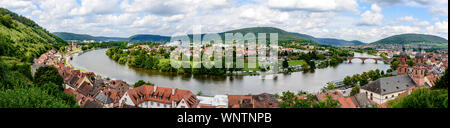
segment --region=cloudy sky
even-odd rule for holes
[[[448,0],[0,0],[0,6],[32,19],[45,28],[52,32],[69,32],[99,36],[107,36],[128,37],[135,34],[146,34],[171,35],[177,33],[192,33],[193,25],[202,25],[202,32],[221,32],[234,29],[250,27],[277,27],[287,31],[307,34],[317,37],[326,37],[350,40],[359,40],[365,42],[372,42],[388,36],[404,33],[419,33],[437,35],[448,39]]]

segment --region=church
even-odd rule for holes
[[[370,100],[374,101],[378,104],[382,104],[394,99],[401,95],[401,94],[408,93],[408,94],[412,92],[412,89],[422,87],[429,88],[433,85],[429,82],[425,76],[425,71],[424,56],[421,49],[416,54],[414,58],[414,64],[410,73],[409,66],[407,60],[407,55],[404,48],[400,55],[398,61],[397,75],[395,76],[381,78],[377,80],[371,82],[361,87],[360,92],[366,94]]]

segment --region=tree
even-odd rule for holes
[[[336,100],[332,99],[332,97],[328,95],[326,99],[327,100],[321,101],[317,102],[319,103],[313,104],[313,108],[338,108],[339,102]]]
[[[433,90],[429,90],[424,88],[413,91],[410,95],[409,95],[402,97],[400,97],[388,103],[388,108],[448,108],[448,90],[444,89]]]
[[[335,88],[335,87],[334,83],[330,82],[331,83],[328,83],[327,89],[330,90],[334,90]]]
[[[366,78],[362,78],[359,82],[360,85],[363,86],[367,84],[368,84],[368,79]]]
[[[0,13],[0,23],[9,28],[12,28],[13,21],[10,15],[3,15],[2,17]]]
[[[356,86],[352,88],[350,95],[351,96],[353,96],[359,93],[360,93],[360,87],[361,86],[357,85]]]
[[[66,101],[60,99],[51,95],[40,89],[35,87],[32,87],[28,88],[21,88],[13,89],[15,90],[9,89],[4,91],[0,91],[0,103],[0,108],[79,108],[79,106],[75,104],[70,104]],[[72,95],[73,100],[75,101],[74,97]]]
[[[435,85],[431,88],[434,89],[447,89],[448,91],[448,83],[449,85],[448,80],[448,75],[447,77],[448,69],[449,68],[447,68],[442,76],[437,80],[436,79]]]
[[[412,67],[414,64],[414,63],[413,59],[409,59],[408,62],[408,66]]]
[[[288,68],[289,66],[287,59],[284,59],[282,63],[283,68]]]
[[[53,83],[57,85],[62,87],[64,80],[60,75],[57,69],[53,66],[43,66],[45,67],[41,67],[36,71],[34,79],[34,84],[38,86],[43,85],[47,83]]]
[[[398,65],[398,61],[394,61],[392,62],[391,63],[390,68],[393,70],[397,70]]]
[[[289,91],[285,92],[282,92],[282,95],[280,99],[283,100],[279,102],[278,105],[281,108],[292,108],[294,106],[295,102],[296,98],[297,99],[294,93]]]
[[[144,85],[149,85],[153,86],[155,84],[148,82],[146,82],[142,80],[140,80],[133,85],[134,88]]]
[[[352,78],[350,76],[346,76],[343,81],[344,85],[347,86],[351,86],[352,84]]]

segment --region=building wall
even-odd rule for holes
[[[157,102],[149,101],[145,101],[138,105],[139,108],[172,108],[172,105],[170,104],[161,103]]]
[[[126,92],[119,101],[119,105],[126,104],[124,105],[134,106],[136,105],[132,102],[132,101],[129,95],[128,96],[128,92]]]
[[[179,103],[180,104],[176,105],[176,108],[189,108],[189,107],[183,98]],[[173,100],[173,104],[177,104],[174,102]]]
[[[374,101],[375,102],[378,104],[382,104],[388,101],[392,100],[396,98],[402,93],[406,91],[406,90],[401,91],[388,94],[382,95],[372,92],[367,90],[361,89],[360,93],[366,93],[368,98],[369,99]],[[371,99],[371,95],[372,95],[372,99]]]

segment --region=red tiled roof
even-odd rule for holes
[[[344,108],[356,108],[355,102],[354,104],[351,98],[352,97],[341,97],[337,99],[339,102],[341,106],[339,107]]]
[[[315,96],[317,97],[319,101],[322,101],[327,99],[327,96],[331,96],[333,98],[331,99],[337,100],[339,98],[344,97],[343,94],[338,91],[330,91],[332,92],[320,93]]]
[[[252,96],[240,95],[228,95],[228,104],[230,108],[235,108],[248,107],[253,108],[253,103]],[[245,100],[250,101],[250,103],[244,103],[243,105],[243,102],[241,102]]]
[[[188,107],[192,108],[197,107],[199,101],[193,93],[187,90],[175,89],[174,93],[173,90],[174,89],[162,87],[156,87],[155,91],[155,86],[147,85],[143,85],[141,86],[128,91],[128,95],[129,95],[133,103],[137,105],[142,103],[146,101],[150,101],[162,103],[167,104],[172,104],[172,101],[179,103],[179,102],[184,99],[186,103],[187,101]]]

